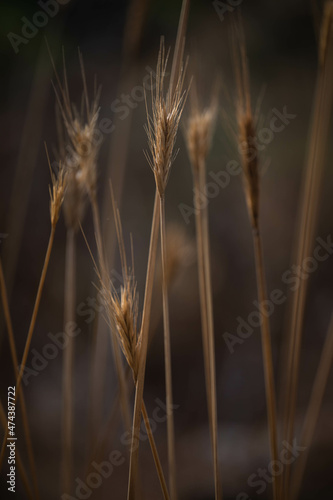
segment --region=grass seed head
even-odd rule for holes
[[[251,221],[252,227],[256,229],[258,228],[259,205],[259,182],[258,159],[258,152],[253,139],[255,136],[255,126],[252,114],[241,113],[239,117],[239,141],[241,154],[241,158],[243,170],[243,178],[246,200]]]
[[[200,110],[196,98],[192,100],[191,112],[187,124],[185,136],[191,164],[194,172],[198,172],[200,168],[204,166],[208,154],[211,146],[212,137],[216,120],[217,110],[217,100],[215,94],[212,99],[211,105],[207,108]]]
[[[110,327],[111,331],[116,332],[117,339],[129,366],[132,369],[134,380],[136,380],[138,371],[138,361],[141,341],[137,326],[138,318],[138,297],[137,288],[134,276],[134,258],[133,245],[131,246],[132,254],[132,267],[128,267],[125,249],[120,215],[115,203],[111,186],[111,193],[115,224],[122,269],[122,283],[119,290],[117,290],[108,276],[107,266],[106,262],[100,262],[100,271],[96,270],[100,280],[100,289],[106,311],[107,321]]]
[[[58,221],[60,214],[61,207],[64,200],[66,187],[67,187],[67,174],[64,170],[62,164],[60,164],[59,171],[57,175],[51,171],[52,186],[49,187],[50,195],[50,213],[51,223],[54,228]]]
[[[168,58],[165,54],[164,43],[162,39],[159,53],[156,74],[156,90],[152,90],[151,115],[148,111],[147,101],[146,100],[147,116],[147,124],[145,128],[147,134],[149,150],[150,154],[146,152],[146,158],[154,173],[157,188],[161,197],[163,197],[166,189],[171,167],[176,155],[174,149],[180,120],[187,96],[187,91],[183,89],[185,70],[181,70],[173,92],[169,91],[164,95],[164,82]]]
[[[67,225],[77,230],[82,220],[87,202],[87,195],[91,198],[95,197],[97,180],[97,160],[100,144],[100,135],[97,128],[97,124],[99,113],[99,101],[100,89],[95,91],[93,100],[90,104],[87,89],[86,80],[82,57],[79,53],[83,85],[83,92],[80,113],[71,102],[67,80],[67,75],[64,60],[64,80],[62,85],[55,69],[59,91],[55,89],[57,100],[65,132],[65,143],[62,147],[63,162],[68,173],[68,188],[64,204],[65,218]]]
[[[258,153],[255,140],[256,134],[256,122],[253,116],[251,105],[249,75],[244,36],[242,23],[240,19],[237,41],[234,37],[233,48],[237,90],[238,94],[237,109],[238,135],[239,148],[243,172],[243,181],[247,205],[251,223],[253,229],[258,230],[259,204],[260,197],[259,186],[259,176]]]
[[[137,328],[138,306],[138,300],[136,286],[133,276],[124,271],[123,276],[124,283],[121,287],[120,291],[117,291],[110,280],[106,283],[102,278],[101,283],[101,292],[106,310],[107,316],[107,320],[111,329],[116,332],[117,338],[128,364],[132,370],[136,379],[138,366],[137,362],[138,344]]]

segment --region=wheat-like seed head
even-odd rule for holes
[[[62,85],[55,69],[56,78],[58,83],[59,92],[55,89],[57,100],[66,134],[66,149],[64,143],[61,148],[62,159],[68,172],[68,189],[64,203],[64,209],[66,224],[70,227],[77,229],[83,217],[87,201],[87,195],[91,198],[95,197],[97,178],[97,157],[100,145],[100,139],[97,128],[97,124],[99,113],[99,101],[100,89],[97,90],[95,84],[95,92],[93,101],[90,104],[88,95],[84,67],[81,53],[79,53],[83,85],[83,92],[80,113],[77,109],[71,102],[69,92],[65,62],[64,63],[64,82]]]
[[[106,312],[106,318],[112,332],[115,332],[118,341],[129,366],[132,369],[134,380],[136,380],[138,371],[138,361],[141,342],[141,338],[138,334],[138,297],[137,288],[134,276],[134,265],[133,244],[131,245],[132,255],[132,265],[131,270],[127,264],[127,261],[125,249],[120,215],[114,200],[112,188],[111,193],[114,216],[122,269],[122,283],[119,290],[117,290],[108,276],[107,266],[106,261],[100,263],[100,271],[97,271],[100,282],[100,290],[103,300]],[[101,253],[99,258],[104,259]]]
[[[156,74],[156,90],[152,90],[151,107],[151,115],[148,111],[147,101],[146,100],[147,116],[147,124],[145,128],[147,135],[150,154],[145,152],[148,162],[154,173],[157,188],[160,196],[163,197],[164,195],[170,172],[171,167],[176,155],[174,148],[180,120],[185,103],[187,94],[183,89],[185,70],[181,69],[174,91],[169,90],[164,97],[164,82],[168,58],[165,54],[164,43],[162,38],[158,59]]]
[[[243,28],[240,20],[239,27],[238,51],[234,39],[234,55],[237,89],[238,93],[237,112],[238,131],[239,137],[238,137],[241,160],[243,171],[243,180],[246,200],[252,227],[257,230],[258,229],[259,203],[260,194],[259,189],[259,177],[258,152],[255,139],[256,133],[256,121],[253,116],[251,106],[251,104],[248,65],[247,61]]]
[[[50,168],[52,184],[52,189],[49,185],[50,199],[50,213],[51,223],[54,228],[58,221],[60,214],[61,207],[64,200],[65,192],[67,185],[67,174],[64,170],[62,164],[60,164],[59,171],[57,175],[54,174]]]
[[[79,185],[86,190],[87,193],[94,193],[96,189],[97,169],[97,156],[99,149],[99,143],[96,138],[96,129],[99,112],[96,101],[94,101],[91,111],[88,115],[87,122],[82,115],[75,113],[75,117],[70,121],[64,119],[65,124],[69,140],[70,159],[72,167],[75,172],[75,177]]]
[[[101,292],[106,310],[107,316],[107,320],[111,329],[116,332],[117,338],[128,364],[133,371],[134,379],[137,375],[139,346],[138,341],[137,328],[138,306],[138,301],[136,285],[133,275],[129,274],[129,270],[123,270],[123,284],[118,293],[109,279],[107,283],[102,279],[101,282]]]
[[[191,112],[188,121],[185,133],[185,136],[190,160],[194,173],[198,172],[201,167],[204,167],[206,159],[210,149],[212,137],[216,120],[217,110],[217,100],[215,95],[214,95],[210,106],[202,110],[199,109],[198,103],[196,98],[192,100]]]
[[[259,207],[259,182],[258,159],[258,152],[253,139],[255,136],[255,126],[252,114],[244,113],[240,113],[238,118],[239,128],[239,141],[241,148],[241,157],[243,169],[243,177],[245,193],[247,204],[252,226],[257,229],[258,225]]]

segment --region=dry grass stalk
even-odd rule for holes
[[[332,1],[327,1],[322,24],[318,72],[310,134],[310,140],[298,214],[298,228],[296,265],[302,265],[303,261],[310,253],[314,238],[319,204],[319,199],[325,157],[325,149],[327,142],[333,95],[333,32],[332,28],[333,18]],[[293,294],[291,315],[289,329],[289,343],[286,376],[284,387],[284,439],[289,442],[293,437],[297,395],[302,336],[307,289],[309,280],[301,280],[300,285]],[[285,496],[289,490],[290,466],[286,466],[284,477]]]
[[[291,488],[290,499],[295,500],[298,498],[300,489],[306,466],[318,419],[319,414],[331,367],[333,358],[333,315],[332,315],[322,352],[313,385],[310,399],[305,417],[300,440],[301,445],[305,447],[298,459],[296,463],[291,482]]]
[[[176,499],[176,472],[174,426],[172,410],[172,400],[171,350],[170,339],[169,312],[167,278],[166,234],[165,229],[165,192],[175,154],[174,149],[179,123],[186,99],[186,92],[183,88],[185,70],[181,69],[173,91],[169,90],[164,97],[164,79],[168,57],[165,57],[164,43],[162,38],[156,72],[156,91],[152,92],[151,115],[149,114],[147,103],[147,124],[146,129],[150,154],[146,153],[146,158],[154,173],[156,186],[160,201],[160,227],[162,270],[162,289],[164,333],[165,369],[168,442],[168,452],[169,472],[170,494],[172,499]]]
[[[6,324],[8,333],[9,342],[15,377],[17,378],[19,373],[18,360],[13,329],[10,312],[7,292],[2,263],[0,258],[0,286],[1,296]],[[33,485],[36,498],[39,498],[37,475],[35,462],[27,413],[24,395],[23,391],[21,391],[19,398],[22,414],[23,429],[26,442],[29,461]],[[3,410],[2,405],[1,408]]]
[[[63,362],[62,385],[63,400],[62,431],[63,446],[62,467],[61,473],[62,481],[62,491],[70,493],[72,488],[73,466],[72,462],[73,446],[73,401],[75,401],[74,390],[74,338],[70,337],[64,353]],[[64,302],[64,331],[66,331],[66,325],[75,323],[76,317],[76,230],[71,227],[67,227],[66,242],[65,267]]]
[[[129,367],[131,368],[134,382],[136,385],[138,376],[139,356],[142,338],[141,332],[138,332],[138,300],[137,289],[134,274],[134,267],[133,244],[132,247],[132,267],[128,267],[119,212],[115,205],[112,190],[111,191],[116,229],[121,261],[123,283],[121,287],[120,294],[116,291],[112,282],[108,277],[107,272],[107,265],[105,261],[100,261],[100,271],[97,270],[101,286],[101,294],[105,308],[107,313],[106,318],[110,328],[111,332],[115,332],[120,346]],[[168,499],[169,497],[161,465],[144,403],[143,401],[142,406],[142,411],[154,459],[164,498]]]
[[[59,170],[57,177],[52,171],[50,166],[52,184],[52,188],[50,188],[50,208],[51,230],[43,266],[41,274],[36,297],[32,315],[20,366],[20,370],[16,380],[16,401],[20,394],[20,392],[22,379],[28,356],[34,330],[41,299],[50,258],[53,245],[56,227],[59,217],[65,193],[67,177],[61,164]],[[8,426],[7,426],[1,451],[0,460],[0,469],[3,462],[6,447],[5,445],[8,435]]]
[[[158,240],[159,222],[159,202],[158,195],[156,192],[154,204],[150,239],[148,261],[146,275],[145,291],[142,315],[142,319],[140,332],[141,344],[139,355],[138,371],[135,396],[132,430],[132,437],[130,455],[129,480],[128,483],[128,500],[135,500],[136,496],[137,471],[138,467],[139,438],[141,418],[141,414],[143,402],[143,395],[145,371],[147,352],[150,317],[156,257]]]
[[[177,498],[176,479],[176,464],[175,441],[173,409],[172,381],[171,360],[171,351],[170,332],[167,275],[166,237],[165,232],[165,207],[164,198],[160,198],[160,229],[161,247],[162,269],[162,290],[163,312],[164,342],[165,375],[166,391],[167,425],[168,455],[169,477],[169,486],[171,499],[175,500]]]
[[[238,37],[239,51],[237,51],[236,41],[234,45],[236,80],[238,95],[237,117],[239,133],[238,139],[241,151],[241,160],[243,171],[244,190],[252,229],[254,248],[258,295],[259,303],[264,303],[267,299],[267,295],[261,237],[259,227],[259,177],[258,152],[254,147],[253,139],[256,135],[256,126],[251,107],[249,76],[243,30],[240,20]],[[261,313],[261,330],[263,357],[266,398],[270,442],[271,458],[274,461],[278,460],[277,425],[276,400],[270,326],[268,316]],[[279,477],[277,475],[273,481],[273,495],[275,500],[279,499],[280,491]]]
[[[143,400],[143,396],[148,340],[152,295],[158,238],[160,212],[160,207],[157,189],[156,189],[152,221],[148,261],[146,277],[145,293],[141,328],[142,338],[139,361],[138,380],[136,386],[132,432],[129,479],[127,500],[134,500],[136,493],[136,486],[138,463],[138,455],[139,451],[138,440],[140,429],[141,411]],[[186,14],[189,8],[189,0],[183,0],[181,16],[179,21],[176,48],[173,59],[173,68],[171,82],[170,81],[171,89],[175,89],[175,83],[178,79],[183,53],[187,21],[188,16]]]
[[[124,424],[126,430],[130,429],[131,423],[128,396],[128,386],[121,357],[120,347],[112,334],[111,337],[111,342],[120,391],[120,400]],[[96,242],[97,246],[98,259],[100,266],[100,272],[102,273],[104,282],[108,279],[108,265],[103,248],[102,239],[102,233],[98,207],[96,196],[92,196],[91,199]],[[102,401],[104,384],[103,383],[104,378],[103,375],[103,366],[99,374],[102,376],[102,380],[94,379],[92,384],[100,388],[100,397],[97,397],[97,402]],[[101,362],[97,357],[93,358],[93,362],[98,363]],[[92,370],[93,375],[97,375],[96,370]],[[95,348],[96,349],[97,338],[95,338]],[[112,199],[113,197],[113,192],[111,187]],[[93,353],[97,356],[97,350]],[[96,336],[98,333],[96,330]]]
[[[208,211],[206,207],[196,211],[196,227],[200,300],[203,344],[205,372],[207,399],[209,422],[212,445],[214,472],[215,494],[216,499],[222,498],[222,490],[219,470],[218,449],[217,401],[216,394],[216,379],[213,312],[211,278],[211,272],[209,242]],[[204,192],[206,181],[206,161],[209,150],[216,117],[217,106],[216,93],[213,97],[211,106],[203,111],[199,110],[196,94],[194,94],[191,112],[187,126],[186,141],[192,168],[195,192]]]
[[[195,249],[191,240],[186,233],[182,225],[174,224],[169,224],[166,229],[167,235],[167,255],[168,259],[167,270],[167,278],[168,288],[174,284],[184,268],[192,264],[195,258]],[[106,446],[109,446],[110,437],[115,430],[120,404],[120,393],[118,388],[115,398],[114,398],[108,420],[104,427],[100,432],[89,461],[89,465],[93,460],[102,459]],[[154,314],[151,321],[151,326],[148,345],[150,344],[153,338],[162,316],[162,309],[153,307]],[[154,287],[162,288],[162,276],[158,274]],[[128,366],[125,372],[125,379],[129,384],[131,371]],[[129,387],[130,392],[133,387]]]

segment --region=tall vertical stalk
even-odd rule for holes
[[[222,498],[222,490],[219,470],[218,447],[218,433],[217,404],[216,381],[215,350],[214,330],[213,309],[210,256],[209,239],[208,207],[204,205],[202,212],[202,235],[201,235],[203,247],[203,259],[205,278],[205,286],[207,313],[207,321],[209,372],[210,395],[211,415],[211,426],[214,468],[215,496],[217,500]],[[200,192],[204,192],[206,177],[206,165],[201,165],[199,177],[200,179]],[[198,214],[201,216],[201,209]]]
[[[243,173],[243,180],[246,202],[252,229],[257,286],[258,300],[260,304],[264,304],[267,299],[263,254],[259,225],[260,201],[260,179],[258,151],[253,140],[256,135],[256,121],[252,113],[249,76],[244,33],[240,17],[239,30],[239,44],[238,51],[234,44],[236,80],[238,95],[238,111],[239,141]],[[265,388],[271,458],[272,462],[276,462],[278,458],[276,400],[270,326],[268,316],[261,312],[261,337],[264,371]],[[274,500],[278,500],[280,493],[280,476],[275,476],[272,483]]]
[[[75,398],[74,391],[74,364],[75,342],[74,337],[69,336],[67,344],[64,350],[63,365],[63,378],[62,382],[63,400],[63,412],[62,431],[63,445],[62,468],[62,491],[70,494],[72,488],[73,466],[73,425],[74,403]],[[70,227],[67,229],[66,244],[65,271],[64,300],[64,331],[66,331],[68,323],[74,323],[76,319],[75,305],[76,303],[76,233],[74,228]]]
[[[132,431],[128,488],[127,500],[135,500],[138,463],[139,443],[142,403],[143,405],[143,396],[148,339],[151,306],[155,266],[158,240],[159,222],[159,203],[158,194],[156,191],[154,204],[150,240],[148,262],[147,266],[145,290],[142,317],[142,321],[140,335],[142,339],[139,355],[139,363],[136,387]]]
[[[222,489],[219,470],[218,449],[217,399],[216,390],[215,348],[214,329],[213,306],[212,294],[209,237],[209,230],[208,209],[206,205],[195,210],[196,232],[200,303],[205,377],[210,434],[213,458],[215,494],[216,499],[222,498]],[[192,108],[186,129],[186,141],[193,174],[194,193],[205,193],[206,173],[206,159],[210,149],[213,127],[215,122],[217,103],[214,95],[211,107],[199,112],[197,100],[192,101]],[[193,206],[197,205],[195,197]]]
[[[333,356],[333,315],[332,315],[318,366],[313,385],[310,399],[305,417],[300,440],[301,446],[305,448],[301,453],[295,464],[295,468],[293,472],[290,486],[291,490],[290,494],[291,500],[296,500],[298,497],[308,458],[322,402],[332,364]]]
[[[175,447],[175,436],[174,427],[173,406],[172,383],[171,354],[170,331],[169,306],[168,297],[167,274],[166,236],[165,225],[165,201],[164,197],[160,196],[160,226],[161,250],[162,272],[162,290],[163,312],[164,338],[165,377],[166,389],[166,401],[167,423],[168,456],[169,474],[169,484],[170,496],[172,500],[176,500],[177,496],[176,489],[176,470]]]
[[[310,142],[307,157],[298,215],[299,232],[298,233],[296,265],[301,267],[305,258],[309,255],[313,241],[319,206],[319,198],[324,164],[325,152],[332,106],[333,92],[333,38],[332,30],[333,8],[331,2],[326,2],[322,25],[320,47],[320,61],[318,72],[310,133]],[[295,291],[292,298],[292,306],[289,330],[289,341],[286,377],[284,391],[284,438],[288,443],[292,440],[294,431],[301,347],[308,280],[301,279],[299,287]],[[289,487],[290,471],[291,467],[287,464],[284,474],[284,493],[287,498]]]
[[[268,317],[265,313],[261,313],[261,330],[264,370],[267,408],[270,442],[271,453],[272,461],[277,462],[278,458],[277,428],[276,405],[276,400],[274,378],[274,372],[272,352],[270,328]],[[257,280],[258,298],[259,304],[264,304],[267,300],[267,293],[265,280],[264,265],[260,232],[258,228],[253,230],[253,236],[256,272]],[[274,499],[277,500],[279,497],[280,488],[278,480],[278,476],[273,478],[273,489]]]

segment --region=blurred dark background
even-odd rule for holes
[[[16,54],[8,34],[22,35],[23,17],[29,20],[42,8],[35,1],[3,0],[0,5],[2,62],[0,104],[1,170],[0,243],[19,358],[21,359],[49,234],[49,174],[44,145],[46,141],[52,158],[57,142],[55,115],[55,97],[50,80],[55,78],[46,47],[47,38],[57,69],[62,74],[61,49],[65,52],[71,99],[79,105],[82,91],[78,46],[83,54],[89,90],[93,89],[94,75],[102,86],[100,117],[112,120],[115,130],[105,133],[98,161],[99,179],[99,201],[101,209],[110,171],[120,208],[127,250],[131,250],[129,234],[133,233],[136,273],[141,300],[143,295],[155,182],[142,150],[147,147],[143,126],[146,120],[143,98],[133,99],[122,114],[116,110],[115,100],[131,92],[156,65],[160,36],[165,35],[166,46],[174,47],[181,4],[180,0],[132,1],[68,0],[27,43],[19,41]],[[260,111],[265,124],[275,108],[282,111],[283,107],[296,116],[262,153],[262,225],[268,289],[279,288],[288,295],[288,288],[280,279],[291,264],[297,210],[317,68],[317,31],[321,4],[308,1],[242,1],[242,6],[254,103],[265,89]],[[268,498],[268,490],[260,495],[247,484],[248,477],[269,462],[265,396],[259,328],[231,355],[222,334],[236,332],[238,315],[245,319],[253,309],[256,290],[251,234],[240,177],[236,176],[209,203],[215,324],[220,458],[225,498],[236,498],[243,490],[252,498]],[[192,252],[182,260],[170,292],[174,402],[180,406],[175,412],[179,499],[204,500],[214,497],[212,468],[206,406],[196,262]],[[234,88],[230,27],[239,9],[225,13],[223,21],[211,1],[191,1],[185,52],[189,57],[189,76],[194,76],[202,103],[209,104],[212,86],[217,78],[221,80],[220,109],[207,171],[221,172],[229,160],[238,160],[237,147],[228,133],[228,125],[235,123]],[[61,379],[62,357],[60,353],[25,387],[42,498],[60,498],[59,482],[61,447]],[[297,434],[301,428],[332,309],[333,264],[330,257],[310,278],[305,320],[297,417]],[[75,477],[83,478],[89,443],[90,369],[93,322],[88,324],[82,315],[76,319],[82,331],[76,340],[75,389]],[[302,500],[332,496],[333,430],[333,385],[330,378],[305,476]],[[32,345],[40,353],[48,340],[47,334],[62,332],[65,243],[65,225],[60,219]],[[182,132],[177,141],[180,152],[173,167],[167,192],[167,221],[187,236],[189,248],[195,245],[194,215],[186,225],[178,204],[193,206],[192,176]],[[154,410],[156,398],[165,401],[161,302],[157,286],[152,315],[156,331],[148,355],[144,398],[150,411]],[[78,236],[77,304],[95,296],[96,275],[82,235]],[[320,220],[315,234],[324,238],[332,231],[332,141],[326,155],[325,180],[320,202]],[[287,310],[286,303],[276,308],[271,318],[277,381],[281,379],[284,369],[282,350]],[[139,449],[144,498],[162,498],[148,444],[144,442]],[[90,498],[125,498],[128,469],[127,462],[116,470]],[[14,383],[6,331],[1,314],[1,399],[5,401],[7,386]],[[107,417],[117,390],[112,358],[108,350],[104,390],[103,423]],[[165,471],[167,467],[166,423],[157,425],[155,436]],[[83,223],[87,238],[95,252],[92,218],[89,209]],[[116,448],[127,457],[128,451],[115,436],[105,443],[107,453]],[[106,232],[112,230],[112,213],[107,213],[102,220]],[[9,497],[2,468],[1,499]],[[24,440],[18,428],[18,444],[25,458]],[[18,498],[24,498],[21,482],[17,477]],[[120,270],[117,256],[114,267],[115,275]],[[120,424],[116,436],[124,432]]]

